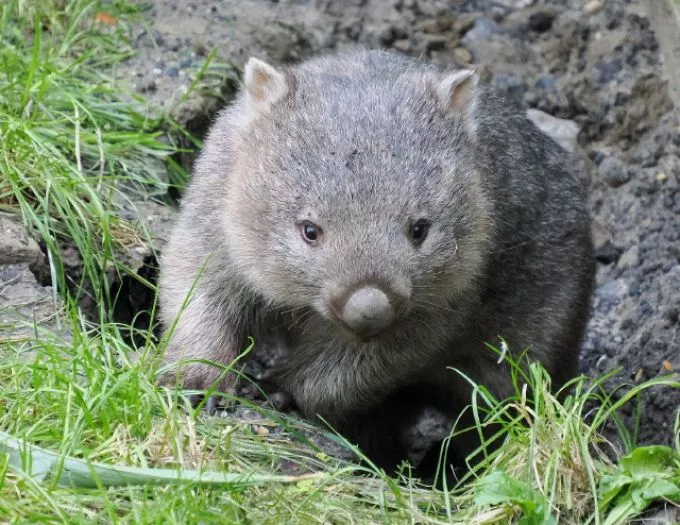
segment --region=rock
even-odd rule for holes
[[[60,306],[54,300],[52,287],[44,287],[39,284],[26,263],[0,265],[0,342],[29,340],[34,339],[41,329],[54,330],[57,312]]]
[[[577,152],[578,148],[577,138],[579,131],[579,126],[574,122],[570,120],[561,119],[550,115],[542,111],[530,108],[527,112],[527,116],[541,131],[549,136],[569,152],[573,153]]]
[[[593,0],[589,2],[584,6],[584,11],[588,14],[595,14],[601,10],[604,6],[604,2],[600,0]]]
[[[630,181],[631,177],[630,171],[617,159],[611,156],[608,156],[600,163],[599,170],[607,184],[613,188],[617,188],[625,184]]]
[[[536,88],[546,90],[551,90],[555,89],[556,80],[554,76],[550,74],[546,74],[548,75],[543,75],[536,80],[535,85]]]
[[[46,330],[53,332],[58,327],[57,316],[61,305],[55,297],[52,287],[39,285],[34,272],[49,275],[44,256],[37,243],[27,232],[16,216],[0,212],[0,342],[31,340]],[[67,338],[67,333],[60,329],[60,337]]]
[[[215,112],[217,108],[218,102],[216,98],[201,94],[196,92],[192,92],[189,97],[174,108],[171,115],[176,121],[182,125],[191,129],[197,126],[195,123],[203,120],[210,121],[211,117]]]
[[[475,22],[471,29],[467,31],[461,40],[462,43],[467,44],[477,41],[487,40],[493,35],[501,32],[502,30],[500,26],[492,20],[485,17],[479,17]]]
[[[404,53],[407,53],[411,51],[412,46],[410,40],[406,39],[401,39],[396,41],[395,41],[392,46],[395,50],[400,51]]]
[[[43,260],[43,255],[36,241],[28,235],[25,229],[16,216],[4,213],[0,213],[0,265],[17,264],[24,263],[29,266],[37,264]]]
[[[473,58],[471,52],[466,49],[462,47],[457,47],[459,48],[454,49],[454,59],[459,63],[463,65],[470,64]]]

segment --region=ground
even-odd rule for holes
[[[130,85],[160,107],[170,109],[177,120],[198,135],[204,134],[215,112],[231,98],[235,88],[234,73],[253,55],[278,65],[322,53],[359,47],[390,48],[449,67],[470,66],[480,70],[483,80],[529,107],[575,123],[579,130],[578,139],[589,173],[594,238],[598,264],[592,314],[582,346],[581,372],[593,376],[621,368],[608,386],[632,384],[680,370],[680,126],[656,39],[642,6],[635,0],[582,1],[532,0],[355,0],[344,2],[325,0],[196,0],[189,3],[152,0],[143,22],[132,29],[137,54],[118,68],[118,81]],[[0,303],[23,307],[32,300],[41,304],[52,296],[37,245],[18,228],[1,221],[3,235],[15,246],[0,263]],[[656,388],[645,392],[638,430],[640,443],[671,443],[680,400],[679,389]],[[212,49],[217,53],[213,64],[232,64],[210,68],[214,89],[184,95]],[[130,300],[118,315],[128,321],[150,301],[144,289],[127,282],[125,292]],[[170,212],[165,208],[145,208],[144,215],[157,233],[160,250]],[[152,279],[154,258],[149,250],[137,254],[139,272]],[[257,371],[268,366],[265,358],[253,363]],[[191,153],[180,159],[190,167]],[[49,310],[37,314],[49,322]],[[631,425],[636,415],[628,411]]]

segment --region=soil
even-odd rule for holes
[[[480,70],[483,80],[531,108],[571,121],[579,128],[578,142],[590,166],[590,189],[598,265],[592,315],[582,347],[582,372],[594,376],[621,367],[609,386],[635,383],[680,370],[680,122],[672,104],[657,41],[640,3],[633,0],[586,1],[582,0],[344,0],[195,0],[191,2],[152,0],[145,24],[134,30],[134,42],[140,53],[120,68],[120,78],[151,98],[153,103],[173,110],[175,117],[199,135],[204,133],[216,111],[234,93],[234,74],[251,54],[278,65],[318,54],[359,47],[390,48],[450,67],[469,65]],[[645,393],[638,436],[641,443],[670,443],[680,399],[680,390],[657,388]],[[227,68],[216,93],[182,97],[200,68],[207,51],[216,48],[220,62],[235,65],[235,71]],[[254,360],[256,375],[265,373],[271,356]],[[436,434],[442,430],[435,418],[420,434]]]

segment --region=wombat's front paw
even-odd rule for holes
[[[251,382],[247,383],[241,386],[238,391],[240,395],[258,401],[265,402],[265,406],[268,405],[275,410],[281,411],[285,411],[294,406],[294,401],[292,395],[285,391],[274,381],[267,377]]]
[[[163,386],[181,385],[185,389],[207,390],[213,388],[225,392],[231,390],[235,381],[234,372],[212,365],[202,364],[190,364],[173,366],[159,377],[159,383]]]
[[[179,369],[173,368],[160,376],[158,380],[159,385],[169,388],[180,385],[184,390],[191,390],[198,391],[188,396],[188,401],[192,408],[197,408],[205,399],[205,393],[200,391],[213,391],[228,393],[233,393],[235,380],[232,371],[225,372],[222,368],[202,364],[186,365]],[[213,415],[219,410],[219,406],[222,396],[216,395],[210,395],[205,403],[204,408],[209,415]]]

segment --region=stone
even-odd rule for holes
[[[471,29],[467,31],[461,40],[465,44],[482,40],[488,40],[493,35],[501,32],[502,30],[498,24],[492,20],[485,17],[480,17],[475,22]]]
[[[630,181],[631,177],[630,171],[628,169],[625,165],[613,156],[608,156],[600,163],[599,170],[607,184],[613,188],[617,188],[625,184]]]
[[[39,284],[26,263],[20,263],[0,266],[0,342],[17,342],[34,339],[42,329],[46,328],[50,330],[54,328],[57,314],[60,307],[53,295],[52,287],[44,287]]]
[[[459,48],[454,49],[454,57],[457,62],[464,65],[471,63],[473,58],[471,52],[466,49],[462,47],[457,47]]]
[[[16,264],[25,263],[30,266],[42,261],[43,255],[37,243],[33,238],[29,236],[25,229],[16,216],[4,213],[0,213],[0,265]]]
[[[566,150],[574,154],[579,149],[577,138],[579,131],[579,127],[574,121],[558,118],[536,109],[530,108],[527,112],[527,117],[544,133],[552,138]]]
[[[601,10],[604,6],[604,2],[600,0],[593,0],[589,2],[584,6],[584,11],[588,14],[595,14]]]

